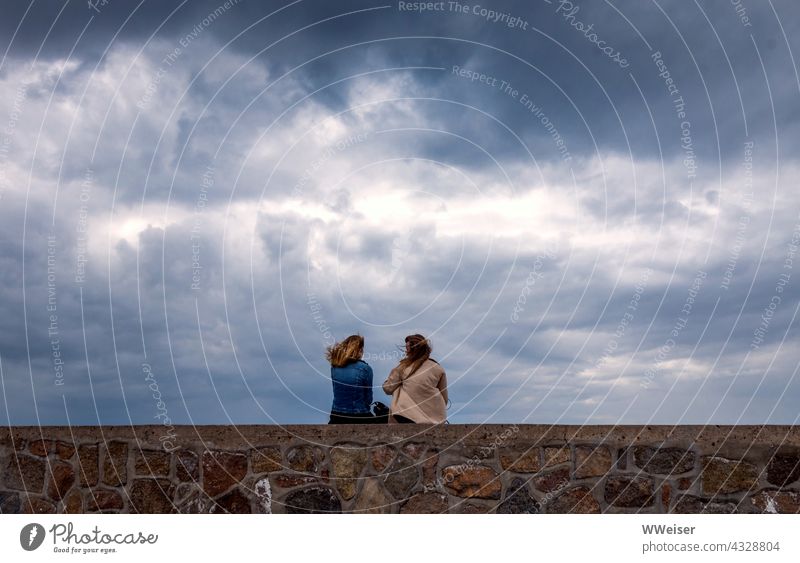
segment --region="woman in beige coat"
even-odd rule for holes
[[[392,396],[390,423],[423,423],[436,424],[446,422],[446,412],[448,397],[446,374],[441,365],[429,357],[432,351],[429,341],[419,334],[406,337],[406,355],[390,373],[383,385],[384,392]]]

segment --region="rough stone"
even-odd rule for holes
[[[79,471],[79,482],[81,487],[88,487],[97,486],[99,479],[99,449],[97,445],[93,444],[86,444],[78,446]]]
[[[547,505],[547,512],[551,514],[562,514],[566,513],[579,514],[597,514],[601,512],[599,504],[592,495],[590,490],[586,487],[580,486],[568,490],[552,499]]]
[[[24,454],[17,454],[10,457],[7,464],[5,474],[5,486],[10,489],[18,490],[33,493],[41,493],[44,485],[46,464],[44,460]]]
[[[626,447],[627,448],[618,448],[617,453],[616,468],[621,471],[627,470],[628,458],[628,452],[630,448]]]
[[[87,500],[87,511],[92,512],[96,512],[110,510],[121,510],[124,506],[124,502],[122,497],[116,490],[106,489],[96,489],[88,491]]]
[[[654,499],[653,479],[646,477],[633,477],[625,475],[609,476],[605,481],[604,499],[612,506],[626,508],[636,508],[652,506]]]
[[[55,501],[62,500],[75,482],[75,473],[71,464],[59,461],[51,464],[47,486],[47,496]]]
[[[612,464],[612,456],[607,446],[599,446],[595,447],[589,446],[577,446],[575,449],[575,466],[574,477],[578,479],[589,477],[604,476],[611,470]]]
[[[495,506],[489,506],[472,502],[460,501],[453,507],[451,511],[460,514],[484,514],[491,513]]]
[[[175,507],[171,501],[174,491],[174,487],[168,479],[143,478],[134,480],[130,488],[130,494],[131,512],[152,514],[159,513],[171,513],[175,511]]]
[[[287,513],[341,513],[341,503],[333,490],[327,487],[313,487],[297,490],[288,495],[285,502]]]
[[[233,514],[248,514],[253,512],[248,498],[238,487],[216,500],[216,504],[214,512],[223,512]]]
[[[517,449],[505,448],[500,450],[499,455],[501,465],[504,470],[520,473],[535,473],[541,469],[540,456],[540,448],[524,448]]]
[[[119,486],[127,483],[127,475],[128,443],[119,441],[112,441],[107,444],[105,458],[103,464],[103,482],[108,485],[113,486]]]
[[[43,457],[55,451],[55,442],[52,440],[39,439],[32,441],[29,445],[29,451],[32,455]]]
[[[682,474],[693,470],[695,466],[696,456],[694,452],[685,449],[668,447],[664,448],[657,448],[646,446],[638,446],[634,448],[634,462],[636,466],[651,474],[660,474],[665,475],[676,474]]]
[[[317,476],[301,474],[288,474],[273,474],[268,477],[272,487],[287,489],[310,484],[316,483],[320,480]]]
[[[135,466],[135,474],[143,476],[168,476],[170,471],[171,455],[165,451],[159,450],[142,450],[137,452]]]
[[[1,491],[0,494],[0,514],[16,514],[20,512],[21,504],[19,494],[14,492]]]
[[[80,490],[74,489],[66,496],[63,502],[64,512],[68,514],[76,514],[83,513],[83,499]]]
[[[411,497],[400,506],[400,514],[440,514],[448,512],[448,501],[446,495],[439,493],[417,493]]]
[[[269,480],[268,478],[262,478],[256,481],[252,489],[254,493],[254,500],[256,508],[256,512],[262,514],[272,514],[272,491]]]
[[[414,442],[407,442],[402,447],[402,451],[407,455],[413,459],[417,460],[422,454],[425,450],[426,446],[424,443]]]
[[[56,505],[54,503],[44,499],[36,497],[28,496],[22,503],[22,512],[32,514],[52,514],[56,513],[57,509]]]
[[[384,485],[389,492],[395,499],[400,500],[406,498],[412,487],[416,484],[418,477],[417,467],[405,456],[399,455],[395,461],[382,477]]]
[[[336,484],[341,496],[343,500],[348,500],[354,497],[356,493],[357,480],[366,465],[367,459],[367,452],[363,447],[347,445],[345,446],[337,446],[331,449],[330,454],[334,477],[336,478]]]
[[[74,445],[68,442],[58,441],[56,444],[56,451],[57,457],[63,460],[70,460],[75,453],[76,449]]]
[[[423,485],[431,489],[436,488],[437,478],[437,468],[439,460],[438,450],[429,449],[421,461]]]
[[[287,453],[287,460],[290,468],[295,471],[310,473],[316,473],[319,469],[321,462],[320,457],[313,447],[304,445],[292,447]]]
[[[680,490],[687,490],[691,487],[695,480],[694,478],[688,477],[678,479],[677,484],[677,488]]]
[[[395,451],[392,446],[385,444],[381,444],[371,449],[371,455],[372,465],[375,470],[380,473],[390,465],[395,456]]]
[[[763,490],[751,497],[751,502],[756,509],[763,513],[792,514],[800,514],[800,492],[792,491]]]
[[[467,464],[446,466],[442,471],[442,475],[445,486],[455,495],[464,498],[499,499],[503,487],[495,470],[487,466],[471,466]]]
[[[780,487],[785,487],[795,482],[800,476],[800,452],[793,454],[776,454],[770,461],[767,467],[767,481],[771,484]]]
[[[563,446],[550,446],[544,448],[544,463],[543,468],[548,468],[563,463],[570,462],[570,449],[568,445]]]
[[[246,476],[248,466],[246,454],[221,451],[205,451],[202,456],[203,488],[209,496],[214,497],[224,492],[241,481]]]
[[[252,469],[254,473],[268,473],[283,470],[281,453],[279,449],[271,446],[255,448],[251,453],[251,457]]]
[[[175,511],[184,514],[206,514],[211,513],[215,503],[202,490],[199,485],[193,482],[185,482],[180,484],[175,488],[174,500]]]
[[[702,480],[702,490],[704,494],[714,495],[727,494],[749,490],[755,487],[758,479],[759,472],[755,465],[742,461],[731,460],[719,457],[707,457],[703,459]]]
[[[389,494],[385,491],[377,478],[366,478],[355,504],[355,511],[360,513],[381,514],[386,514],[391,513],[393,500]]]
[[[737,512],[736,504],[732,502],[721,502],[702,498],[692,495],[684,495],[677,500],[671,510],[672,513],[687,514],[698,514],[702,513],[711,514],[729,514]]]
[[[191,482],[199,480],[199,459],[196,452],[189,450],[179,450],[176,455],[176,476],[179,481],[184,482]]]
[[[514,478],[506,493],[506,497],[496,510],[497,514],[538,514],[540,511],[540,504],[531,496],[525,481],[520,478]]]
[[[661,496],[662,506],[667,513],[669,510],[671,499],[671,485],[668,483],[663,483],[661,490]]]
[[[569,467],[562,467],[540,475],[533,479],[533,484],[536,489],[543,492],[554,492],[567,486],[570,480],[570,471]]]

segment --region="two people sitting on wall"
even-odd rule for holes
[[[423,335],[416,334],[405,337],[405,355],[391,372],[382,387],[385,394],[393,396],[388,413],[380,412],[380,402],[373,413],[373,370],[363,359],[364,339],[361,335],[353,335],[327,348],[326,357],[331,364],[331,378],[333,386],[333,401],[329,424],[366,423],[427,423],[432,424],[445,423],[448,398],[446,374],[441,365],[430,357],[432,349],[429,341]]]

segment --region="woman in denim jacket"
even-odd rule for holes
[[[353,335],[327,348],[326,357],[331,364],[331,377],[333,388],[333,400],[329,424],[366,423],[382,422],[372,414],[370,409],[373,399],[373,392],[372,388],[373,376],[372,368],[362,360],[364,345],[364,338],[359,335]]]

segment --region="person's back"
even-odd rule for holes
[[[447,399],[446,376],[444,369],[435,360],[427,359],[412,375],[406,375],[407,370],[398,367],[394,378],[390,375],[389,381],[394,379],[402,381],[401,385],[394,390],[391,410],[393,416],[402,416],[416,423],[441,423],[446,421],[446,407]]]
[[[340,367],[331,365],[331,378],[333,385],[333,401],[331,410],[336,413],[343,414],[369,414],[372,401],[372,383],[373,375],[371,367],[362,360],[357,360]]]

